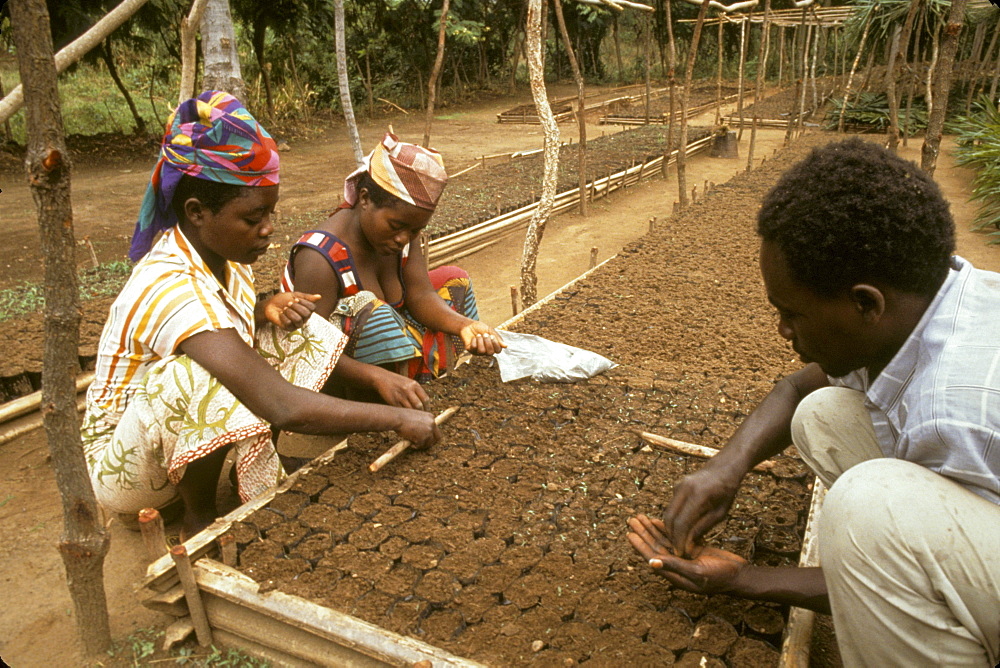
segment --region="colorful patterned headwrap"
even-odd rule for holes
[[[387,132],[381,143],[365,158],[362,166],[346,178],[344,188],[344,199],[348,205],[353,206],[357,199],[357,183],[360,176],[367,171],[378,185],[402,200],[423,209],[434,210],[448,179],[441,155],[435,150],[400,141],[394,134]]]
[[[154,168],[142,203],[128,256],[135,262],[149,251],[157,234],[178,222],[170,204],[182,175],[233,185],[254,186],[271,186],[279,183],[279,156],[275,141],[234,96],[224,92],[208,91],[181,103],[168,120],[161,146],[160,158]]]

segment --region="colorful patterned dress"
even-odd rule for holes
[[[415,320],[405,307],[405,286],[402,274],[408,260],[410,244],[400,252],[398,272],[404,293],[399,302],[390,304],[381,300],[361,285],[349,247],[333,234],[318,229],[305,232],[292,248],[282,281],[284,291],[294,291],[293,259],[300,248],[309,248],[320,253],[332,268],[338,279],[340,299],[329,319],[349,337],[345,354],[361,362],[391,368],[422,383],[444,372],[463,348],[459,338],[430,330]],[[433,287],[441,298],[455,311],[473,320],[478,320],[478,312],[470,276],[457,266],[442,266],[430,271],[429,276]]]
[[[112,307],[100,340],[95,378],[88,391],[82,434],[85,457],[98,502],[109,512],[133,514],[144,507],[162,507],[177,497],[176,488],[189,463],[230,444],[235,452],[239,496],[245,502],[277,483],[285,476],[271,440],[270,424],[255,415],[199,364],[177,352],[182,341],[201,332],[232,328],[290,382],[315,391],[322,389],[346,344],[345,336],[321,318],[310,319],[303,328],[288,333],[271,325],[255,328],[254,309],[256,298],[251,267],[229,261],[226,285],[221,285],[178,228],[170,228],[135,269]]]

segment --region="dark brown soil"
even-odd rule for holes
[[[754,172],[738,177],[634,244],[600,270],[527,317],[517,328],[600,353],[621,364],[603,375],[576,384],[543,384],[528,380],[503,384],[489,360],[478,359],[428,387],[436,411],[456,404],[462,408],[443,429],[445,440],[427,452],[408,452],[375,475],[366,466],[392,443],[388,437],[352,437],[350,448],[298,481],[296,487],[233,529],[241,546],[240,567],[266,589],[282,589],[491,665],[643,665],[656,664],[775,666],[786,611],[725,596],[701,597],[670,588],[638,559],[625,539],[626,519],[637,512],[658,513],[669,499],[674,480],[701,465],[697,460],[650,448],[635,432],[646,431],[706,445],[721,445],[775,381],[798,365],[780,340],[757,273],[753,217],[761,195],[785,167],[809,148],[802,142]],[[711,542],[767,566],[796,561],[810,492],[810,478],[799,460],[788,454],[775,473],[748,475],[727,521],[710,534]],[[822,665],[837,665],[828,648]]]
[[[432,238],[458,230],[537,201],[540,195],[544,172],[543,155],[539,152],[531,156],[507,162],[487,162],[486,166],[460,176],[449,183],[446,194],[436,210],[430,226]],[[649,126],[587,140],[587,180],[601,178],[664,154],[666,150],[666,128],[662,126]],[[562,192],[579,186],[579,143],[562,146],[560,150],[557,191]],[[694,141],[711,132],[709,128],[693,127],[689,131],[689,141]],[[674,132],[673,149],[679,145],[679,134]]]

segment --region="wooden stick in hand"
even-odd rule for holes
[[[652,444],[678,453],[704,458],[710,458],[717,454],[720,450],[706,446],[688,443],[648,432],[641,431],[637,433],[644,439]],[[773,462],[769,461],[765,461],[753,467],[753,470],[760,471],[766,471],[773,468]]]
[[[401,440],[393,446],[372,463],[369,467],[370,472],[375,472],[379,470],[386,464],[391,461],[404,451],[411,446],[411,442],[407,440]],[[459,409],[458,405],[447,409],[438,415],[435,419],[436,425],[441,425],[451,417]]]

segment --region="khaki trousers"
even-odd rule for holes
[[[803,458],[828,487],[819,523],[819,551],[831,602],[835,630],[845,666],[994,666],[1000,659],[1000,508],[952,481],[917,464],[881,455],[862,393],[844,388],[828,387],[812,393],[800,403],[792,423],[793,442]]]

